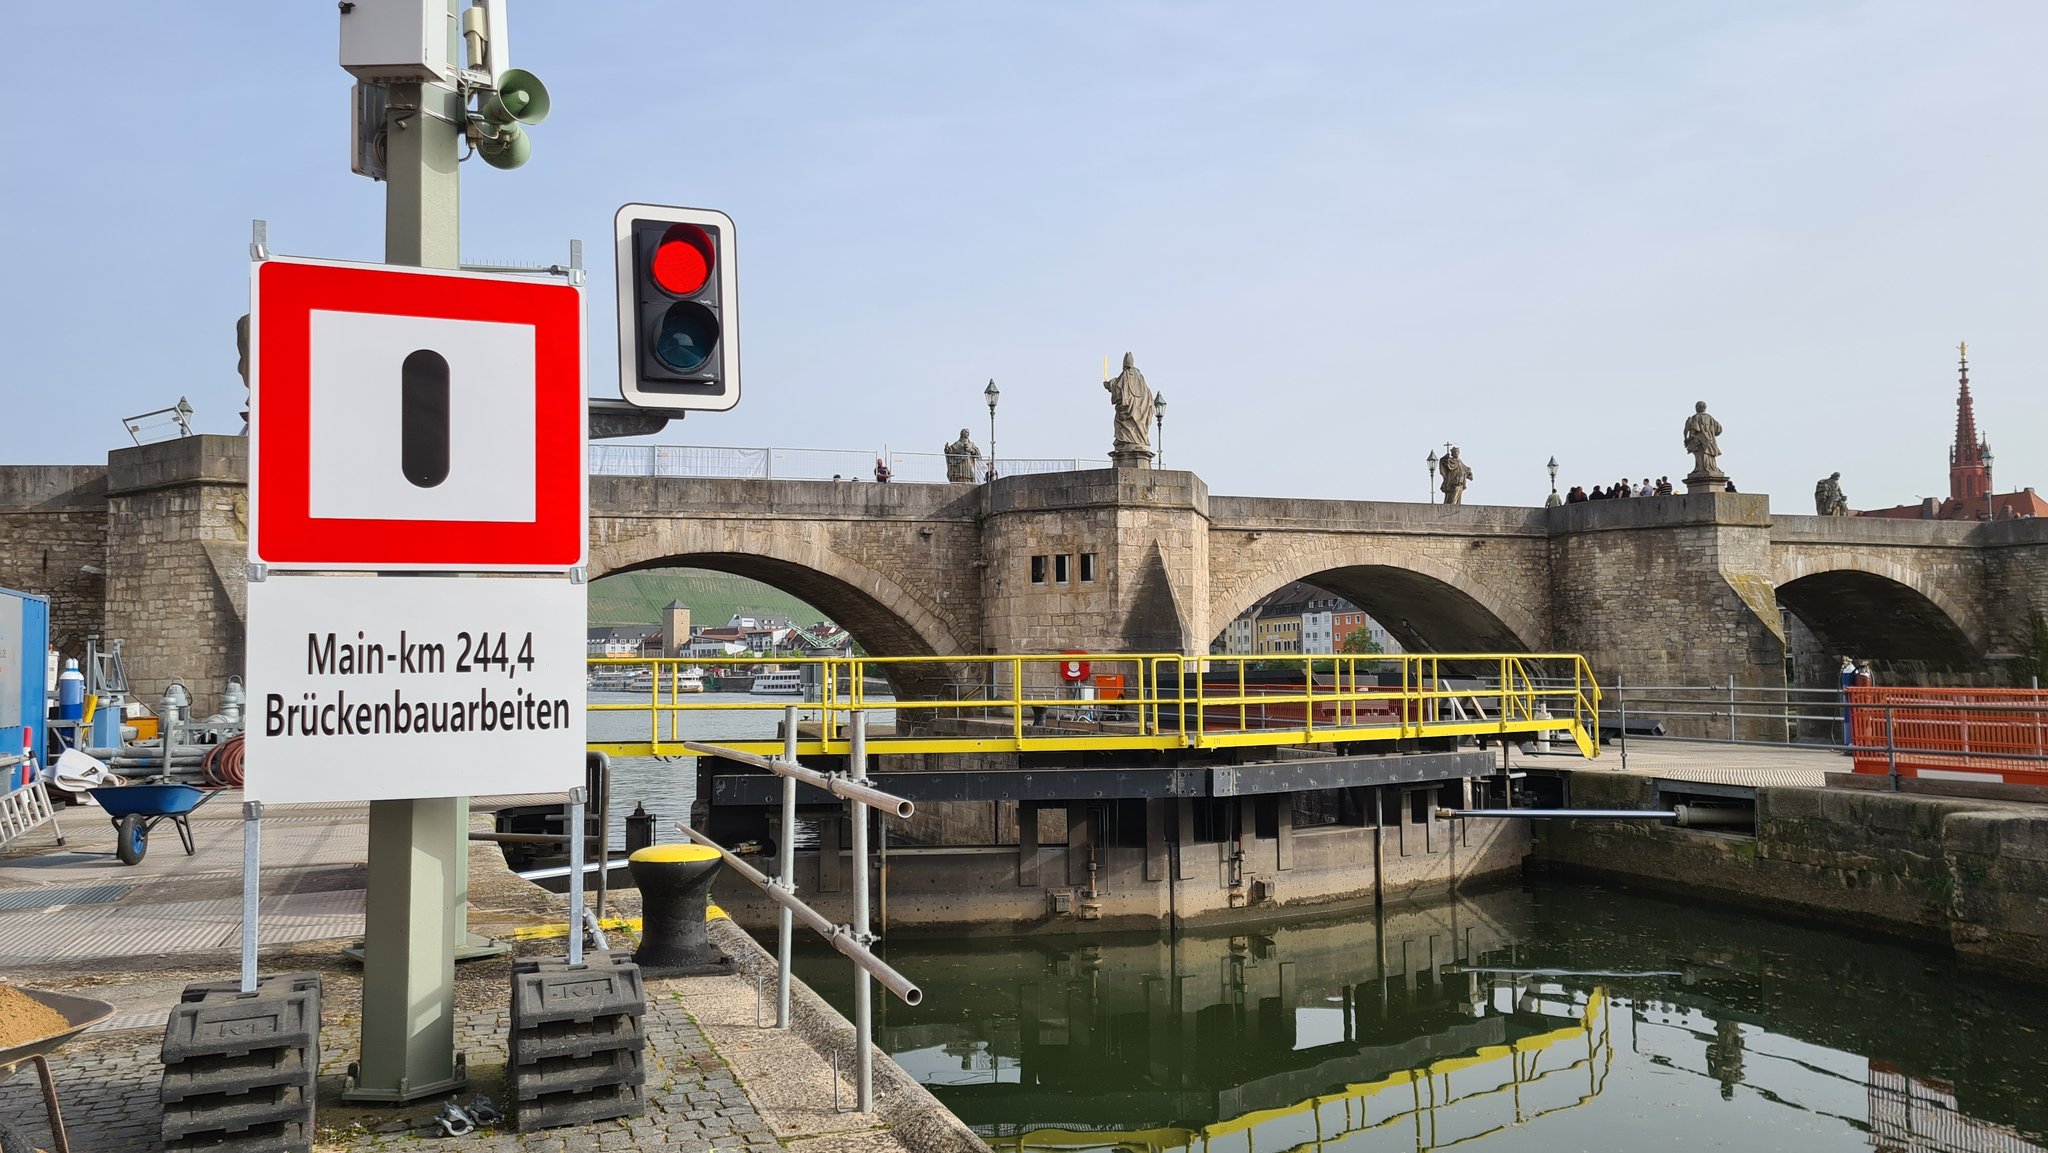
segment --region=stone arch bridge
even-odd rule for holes
[[[1624,674],[1631,683],[1783,685],[1790,633],[1804,627],[1819,649],[1980,677],[2017,645],[2029,611],[2048,611],[2048,520],[1966,523],[1772,515],[1765,495],[1707,494],[1534,508],[1214,496],[1188,471],[1107,470],[1010,477],[977,486],[593,476],[590,575],[678,565],[753,576],[803,598],[847,627],[873,654],[934,655],[1065,650],[1199,652],[1254,600],[1299,578],[1346,597],[1379,619],[1406,648],[1439,651],[1570,651],[1586,653],[1603,680]],[[207,687],[240,670],[246,442],[210,435],[113,452],[107,466],[0,466],[0,584],[54,596],[59,644],[76,652],[88,630],[123,638],[137,689],[151,695],[173,676]]]

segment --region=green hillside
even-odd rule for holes
[[[691,607],[694,626],[723,626],[734,614],[786,616],[799,625],[808,625],[827,618],[803,601],[755,580],[696,568],[641,571],[604,577],[591,583],[588,600],[588,623],[593,626],[658,625],[661,609],[676,599]]]

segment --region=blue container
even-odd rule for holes
[[[66,721],[81,721],[84,715],[84,677],[75,658],[66,660],[63,671],[58,678],[58,719]]]
[[[47,664],[49,601],[41,596],[0,588],[0,755],[18,755],[25,750],[38,765],[45,759],[45,737],[43,725],[47,707]],[[0,775],[0,781],[10,791],[28,782],[25,764]]]

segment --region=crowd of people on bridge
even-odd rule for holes
[[[1596,485],[1589,494],[1582,486],[1574,485],[1565,498],[1565,503],[1579,503],[1585,501],[1673,495],[1674,489],[1673,483],[1667,475],[1653,481],[1645,476],[1637,486],[1624,477],[1606,489]]]

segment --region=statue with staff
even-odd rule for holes
[[[1110,458],[1116,467],[1147,467],[1151,459],[1150,431],[1154,418],[1154,396],[1140,371],[1135,367],[1133,353],[1126,352],[1120,375],[1103,382],[1115,409],[1113,445]]]

